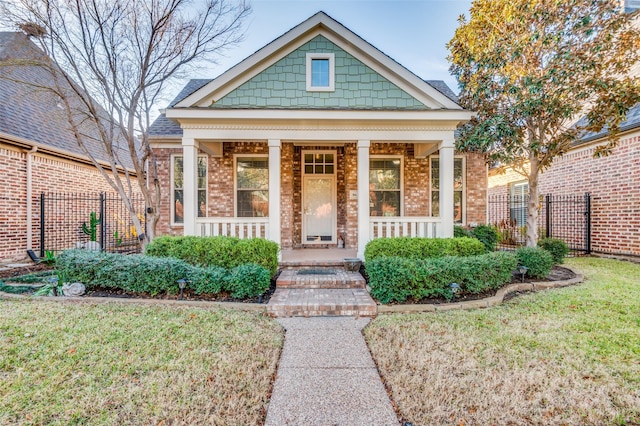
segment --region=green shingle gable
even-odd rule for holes
[[[266,69],[211,105],[212,108],[258,108],[327,109],[394,110],[399,109],[424,110],[429,108],[324,37],[319,35]],[[335,53],[335,92],[306,92],[306,53]]]

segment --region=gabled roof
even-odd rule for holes
[[[27,146],[37,146],[41,149],[50,149],[52,153],[86,160],[87,156],[77,143],[57,96],[44,88],[51,87],[51,76],[47,70],[37,64],[47,57],[25,34],[16,32],[0,32],[0,105],[0,137],[11,142],[18,142]],[[89,151],[96,159],[104,161],[108,158],[101,143],[96,138],[96,128],[86,124],[82,129],[86,134],[85,142]],[[119,160],[126,167],[131,168],[131,158],[123,141]],[[33,64],[24,62],[33,60]]]
[[[302,45],[318,35],[322,35],[390,81],[412,96],[432,109],[462,109],[450,95],[450,90],[443,89],[441,84],[437,88],[417,76],[351,31],[346,27],[323,12],[319,12],[314,15],[225,72],[175,104],[172,108],[187,108],[210,105],[212,100],[219,99]]]

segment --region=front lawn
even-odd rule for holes
[[[265,410],[283,341],[283,330],[274,321],[259,315],[219,309],[206,310],[198,308],[130,306],[115,304],[95,305],[0,299],[0,424],[81,424],[104,425],[136,424],[140,425],[259,424],[264,421]]]
[[[367,342],[403,419],[416,425],[458,424],[640,424],[640,265],[607,259],[581,258],[567,260],[566,264],[583,272],[587,281],[582,285],[521,296],[503,305],[490,309],[409,315],[383,315],[374,320],[365,331]]]

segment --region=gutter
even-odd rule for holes
[[[33,210],[32,187],[32,158],[38,149],[38,146],[33,146],[26,154],[26,202],[27,200],[26,209],[26,225],[27,223],[26,236],[27,250],[32,250],[33,246],[33,226],[32,222],[33,218]]]

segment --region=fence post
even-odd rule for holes
[[[585,210],[586,232],[586,236],[585,240],[586,244],[585,250],[586,254],[591,254],[591,198],[590,193],[585,193]]]
[[[545,234],[546,238],[550,238],[552,235],[552,231],[551,229],[552,225],[551,204],[551,194],[546,194],[545,197],[546,218],[546,222],[545,224],[546,230]]]
[[[40,195],[40,257],[43,258],[45,257],[45,194],[43,191]]]
[[[105,197],[105,193],[101,191],[100,196],[100,245],[101,251],[105,251],[106,241],[106,218]]]

